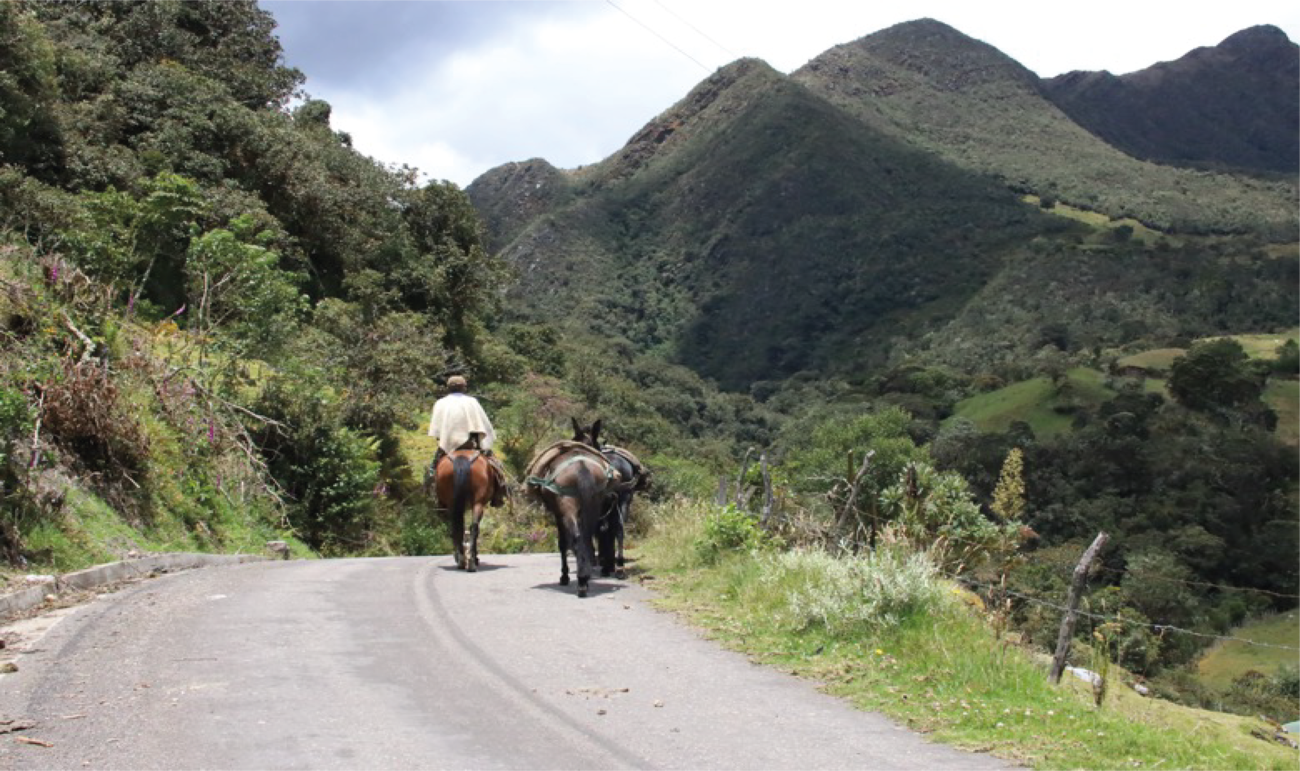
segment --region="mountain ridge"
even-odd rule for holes
[[[1120,219],[1126,217],[1190,236],[1239,233],[1267,241],[1294,238],[1294,185],[1157,166],[1128,157],[1072,121],[1045,96],[1038,77],[996,49],[932,19],[899,25],[832,49],[787,77],[759,60],[741,59],[711,75],[636,132],[618,153],[584,168],[562,172],[539,160],[496,168],[472,183],[466,191],[487,222],[491,243],[520,278],[510,291],[511,308],[520,318],[585,327],[625,338],[637,349],[657,352],[735,390],[812,371],[857,377],[921,350],[961,366],[1010,366],[1029,353],[1053,299],[1038,298],[1031,314],[1002,313],[1007,292],[1054,292],[1076,304],[1093,295],[1118,296],[1110,313],[1139,313],[1148,324],[1110,324],[1098,335],[1086,332],[1087,314],[1073,315],[1073,345],[1109,346],[1234,323],[1274,318],[1277,291],[1256,315],[1179,299],[1218,270],[1215,265],[1238,249],[1188,251],[1172,280],[1158,272],[1167,259],[1132,264],[1128,271],[1144,288],[1132,309],[1113,286],[1131,249],[1065,220],[1020,199],[1027,192]],[[1014,321],[1011,338],[986,351],[985,365],[933,337],[976,307]],[[1023,275],[1038,275],[1044,289],[993,282],[1009,265]],[[1276,271],[1260,267],[1243,286],[1275,280]],[[1073,264],[1091,266],[1082,280],[1062,274]],[[1225,294],[1223,308],[1235,308],[1247,298]],[[1048,256],[1058,267],[1025,269]]]
[[[1050,100],[1041,80],[1000,51],[932,20],[899,24],[824,53],[790,75],[877,129],[889,131],[972,171],[996,175],[1014,189],[1050,197],[1115,217],[1131,216],[1155,228],[1200,233],[1259,231],[1278,239],[1295,237],[1295,180],[1288,184],[1172,168],[1133,158],[1087,131]],[[917,65],[918,51],[927,52],[922,64],[937,58],[949,63],[946,67]],[[889,89],[871,88],[883,81],[892,84]]]
[[[1295,139],[1300,130],[1300,47],[1290,41],[1282,30],[1273,25],[1259,25],[1236,32],[1216,46],[1198,48],[1171,62],[1162,62],[1140,71],[1119,76],[1104,72],[1071,72],[1043,81],[1046,94],[1072,119],[1104,140],[1136,157],[1172,164],[1294,174],[1300,169],[1300,150]]]

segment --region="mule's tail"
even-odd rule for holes
[[[471,493],[471,480],[472,460],[459,456],[452,457],[453,465],[453,489],[451,510],[452,522],[461,522]]]
[[[602,478],[599,482],[589,463],[583,462],[577,465],[576,491],[579,503],[579,544],[575,545],[575,551],[579,548],[584,550],[587,564],[592,567],[597,563],[593,540],[598,537],[602,518],[604,511],[606,485]],[[580,572],[580,590],[585,583]]]

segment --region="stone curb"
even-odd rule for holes
[[[0,622],[40,605],[47,597],[69,589],[86,590],[127,580],[147,577],[152,574],[186,570],[201,567],[226,565],[268,560],[268,557],[252,554],[239,554],[170,553],[149,555],[141,558],[110,563],[81,570],[59,576],[50,581],[0,597]]]

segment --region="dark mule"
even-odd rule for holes
[[[609,490],[619,479],[617,473],[593,444],[600,431],[600,420],[587,430],[582,430],[574,420],[575,440],[552,444],[533,459],[526,474],[526,488],[531,496],[542,504],[552,515],[556,523],[558,544],[562,567],[560,585],[567,585],[571,582],[566,552],[573,550],[577,564],[578,596],[587,597],[590,578],[595,561],[593,539],[599,530],[604,503]]]
[[[632,453],[622,448],[608,445],[601,448],[602,454],[620,476],[620,482],[606,500],[599,540],[599,557],[603,576],[613,575],[618,578],[625,578],[625,564],[624,543],[626,526],[630,518],[632,502],[635,493],[648,489],[650,477],[649,471]]]
[[[495,494],[499,483],[486,458],[478,449],[458,449],[440,459],[435,472],[436,495],[440,506],[450,514],[450,528],[457,567],[474,573],[478,566],[478,540],[481,520],[485,509]],[[472,521],[467,545],[465,534],[465,515],[467,510],[472,511]]]

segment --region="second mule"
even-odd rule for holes
[[[574,420],[576,441],[562,441],[552,444],[536,456],[530,464],[525,476],[527,493],[542,504],[555,520],[562,567],[560,585],[568,585],[570,581],[567,552],[572,549],[577,564],[578,596],[584,597],[588,595],[589,582],[595,561],[593,541],[600,528],[606,496],[620,481],[619,474],[594,446],[580,440],[594,437],[599,434],[600,420],[585,432]]]

